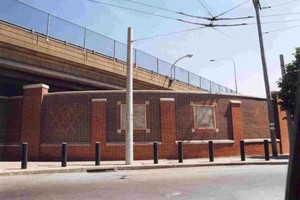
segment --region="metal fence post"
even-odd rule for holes
[[[268,145],[269,141],[268,140],[264,140],[264,144],[265,156],[265,160],[268,161],[270,160],[269,151],[269,143]]]
[[[240,143],[240,149],[241,157],[241,161],[245,161],[245,144],[244,140],[241,140]]]
[[[159,74],[159,59],[157,57],[157,74]]]
[[[201,79],[202,79],[200,75],[199,78],[199,83],[200,81],[199,87],[202,88],[202,86]]]
[[[51,15],[48,13],[47,25],[46,30],[46,35],[48,41],[49,38],[50,24],[50,21]]]
[[[213,141],[209,141],[209,160],[210,162],[214,162],[214,158],[213,145]]]
[[[115,63],[116,60],[116,42],[117,41],[113,40],[114,41],[113,48],[113,57]]]
[[[21,169],[27,169],[28,153],[28,144],[29,143],[25,142],[23,143],[22,144],[22,149],[21,156],[22,154],[21,165]]]
[[[137,49],[134,49],[134,57],[135,57],[134,62],[136,69],[138,67],[137,62]]]
[[[184,144],[182,142],[178,142],[178,157],[179,163],[182,163],[183,161],[183,148],[182,144]]]
[[[65,142],[63,143],[62,144],[62,150],[61,154],[62,152],[61,159],[62,159],[61,162],[62,162],[61,165],[62,167],[66,167],[67,165],[67,143]]]
[[[85,52],[86,50],[86,42],[87,30],[88,29],[84,28],[84,39],[83,46]]]
[[[96,142],[95,147],[95,165],[98,166],[100,165],[100,142]]]
[[[158,143],[156,142],[153,143],[154,158],[154,164],[158,164]]]
[[[174,71],[173,76],[173,80],[177,79],[176,78],[176,74],[175,76],[176,70],[176,66],[174,66],[173,73]],[[172,77],[171,76],[171,78],[172,78]]]

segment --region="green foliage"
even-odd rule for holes
[[[291,113],[292,117],[293,118],[295,111],[296,95],[297,97],[296,91],[297,93],[297,83],[299,86],[298,79],[299,72],[300,66],[300,47],[296,49],[296,53],[294,54],[295,58],[293,61],[285,66],[285,71],[286,73],[277,83],[280,90],[277,94],[277,95],[281,100],[279,103],[282,111],[283,110],[288,111]]]

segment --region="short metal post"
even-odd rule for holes
[[[21,165],[21,169],[27,169],[28,153],[28,144],[29,143],[25,142],[23,143],[22,144],[22,154],[21,152],[22,156]]]
[[[245,144],[244,140],[241,140],[240,143],[240,147],[241,161],[245,161],[246,160],[245,155]]]
[[[85,52],[86,50],[86,41],[87,37],[86,39],[87,35],[87,30],[88,29],[84,28],[84,36],[83,47]]]
[[[137,62],[137,49],[134,49],[134,64],[136,67],[136,69],[138,65]]]
[[[199,75],[199,87],[202,88],[201,77]]]
[[[47,41],[49,38],[50,24],[51,15],[49,14],[48,14],[47,24],[46,31]]]
[[[154,158],[154,164],[158,164],[158,143],[156,142],[153,143]]]
[[[100,165],[100,142],[96,142],[95,147],[95,165],[98,166]]]
[[[209,141],[209,160],[210,162],[214,162],[214,158],[213,145],[213,141]]]
[[[66,167],[67,165],[67,143],[65,142],[63,143],[62,143],[61,162],[62,162],[61,165],[62,167]]]
[[[157,74],[159,74],[159,59],[157,57]]]
[[[212,93],[212,83],[213,82],[209,81],[210,85],[210,93]]]
[[[115,63],[116,60],[116,42],[114,39],[113,50],[113,57]]]
[[[182,163],[183,161],[183,143],[182,142],[178,142],[178,155],[179,163]]]
[[[190,72],[188,70],[188,85],[190,85]]]
[[[264,140],[264,144],[265,156],[265,160],[268,161],[270,160],[269,151],[269,141],[268,140]]]

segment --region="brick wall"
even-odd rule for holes
[[[134,101],[139,102],[149,101],[150,106],[150,129],[150,133],[134,133],[134,159],[153,159],[153,150],[152,141],[159,141],[159,158],[177,158],[177,150],[176,141],[185,140],[185,141],[220,140],[233,141],[229,143],[214,144],[215,156],[239,156],[239,139],[256,138],[269,138],[268,125],[265,100],[257,98],[211,94],[203,94],[157,91],[139,91],[134,93]],[[99,141],[101,145],[101,159],[106,160],[125,160],[125,133],[117,132],[118,102],[125,102],[125,92],[119,91],[102,92],[78,92],[43,94],[35,100],[40,101],[40,110],[36,109],[36,115],[40,115],[40,126],[35,123],[29,123],[28,120],[22,121],[23,126],[41,128],[30,134],[33,138],[28,138],[31,148],[38,149],[37,153],[40,160],[60,160],[61,142],[68,142],[68,160],[93,160],[95,142]],[[193,116],[191,110],[191,103],[216,104],[217,108],[217,118],[219,130],[215,132],[198,132],[192,131],[192,124]],[[194,144],[187,143],[183,146],[185,158],[208,157],[208,145],[199,142]],[[263,144],[246,144],[247,155],[263,154]],[[33,105],[25,99],[22,104]],[[5,153],[0,147],[0,155]]]
[[[244,137],[248,139],[263,138],[269,138],[270,136],[269,128],[268,123],[269,123],[267,111],[267,105],[266,101],[251,99],[244,99],[241,104],[242,108],[244,125]]]

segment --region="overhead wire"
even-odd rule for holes
[[[245,4],[249,2],[251,0],[248,0],[244,2],[240,4],[239,4],[236,6],[235,6],[232,8],[228,10],[223,12],[220,14],[214,17],[216,17],[217,18],[226,14],[236,9]]]
[[[172,32],[158,35],[147,37],[134,40],[133,40],[134,42],[143,40],[152,39],[165,36],[173,35],[181,33],[193,31],[203,29],[208,27],[197,27],[199,28],[187,29],[185,30]]]
[[[198,1],[201,5],[212,18],[216,17],[207,9],[207,8],[201,0],[198,0]]]
[[[289,1],[284,3],[277,4],[272,6],[272,5],[268,7],[270,8],[279,7],[287,5],[298,1],[300,0],[291,0],[293,1]]]
[[[300,25],[295,25],[297,26],[293,26],[282,28],[276,29],[264,32],[263,33],[263,34],[267,34],[271,33],[285,30],[295,28],[300,27]]]
[[[232,26],[245,25],[245,23],[237,24],[218,25],[212,25],[212,23],[208,24],[203,23],[193,22],[177,18],[170,17],[163,15],[153,13],[145,11],[143,11],[135,9],[122,6],[111,4],[96,0],[89,0],[89,1],[101,4],[112,7],[120,8],[123,9],[137,12],[149,15],[153,15],[154,16],[159,17],[176,21],[183,22],[183,23],[203,26],[209,27],[216,26]]]
[[[264,17],[271,17],[282,16],[295,15],[299,15],[300,13],[300,12],[293,12],[291,13],[281,13],[275,14],[265,15],[261,15],[262,19]]]

